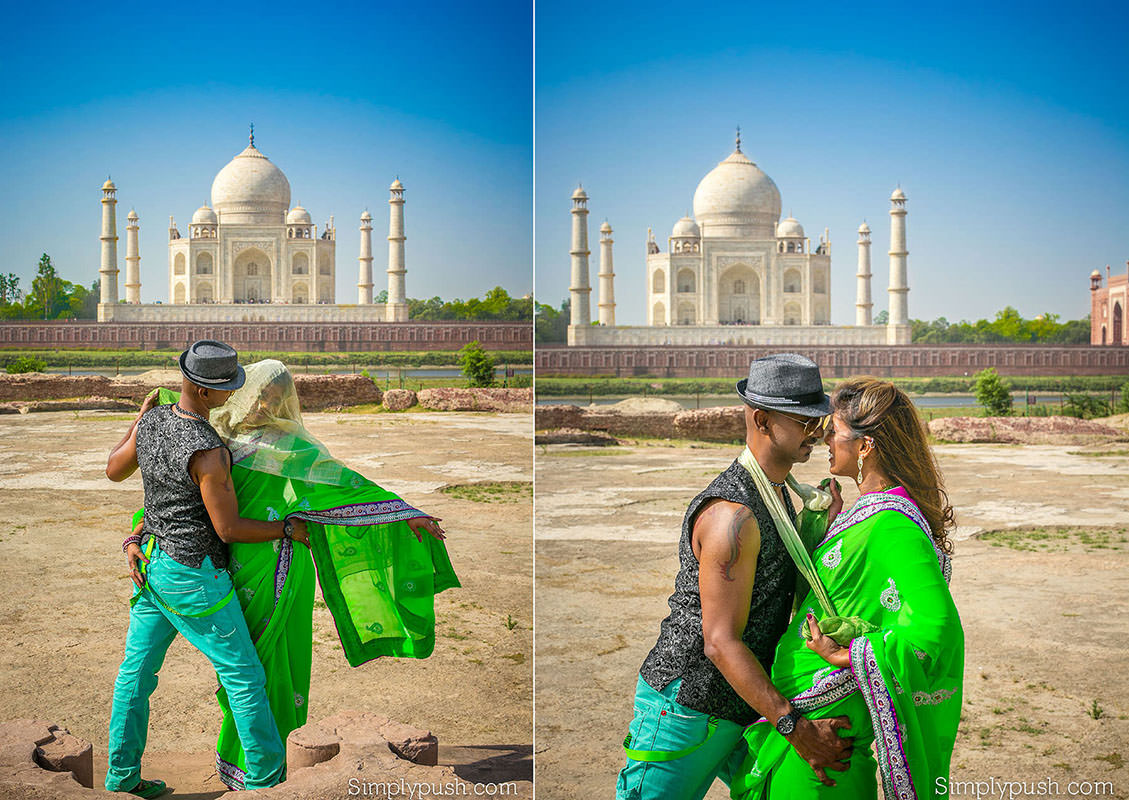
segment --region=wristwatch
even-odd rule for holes
[[[793,708],[790,712],[780,717],[776,723],[776,729],[781,735],[786,736],[790,735],[795,729],[798,720],[802,716],[797,709]]]
[[[292,539],[293,528],[293,524],[291,519],[287,518],[284,522],[284,526],[283,530],[284,538],[288,539]]]

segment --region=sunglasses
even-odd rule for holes
[[[796,417],[784,412],[777,411],[776,413],[803,426],[803,433],[807,437],[822,433],[825,429],[830,416],[810,417]]]

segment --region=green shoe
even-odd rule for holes
[[[137,786],[127,792],[138,797],[147,799],[159,797],[165,793],[167,789],[165,782],[160,780],[151,780],[141,779]]]

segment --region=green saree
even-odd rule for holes
[[[937,778],[947,778],[961,710],[964,650],[963,630],[948,587],[950,558],[936,549],[921,511],[899,490],[866,494],[848,511],[842,514],[812,554],[817,573],[840,616],[858,617],[876,629],[855,637],[850,644],[850,667],[834,668],[805,645],[805,611],[820,617],[819,605],[810,591],[778,645],[772,672],[773,683],[809,719],[848,715],[852,724],[847,734],[855,737],[854,755],[847,772],[827,771],[838,784],[833,790],[823,786],[787,741],[763,718],[745,730],[749,754],[730,791],[733,798],[877,797],[876,764],[887,800],[933,797]]]
[[[307,520],[311,549],[287,540],[231,544],[229,571],[252,638],[266,674],[268,699],[282,740],[306,722],[311,675],[313,606],[315,573],[351,667],[381,656],[427,658],[435,647],[434,595],[459,584],[442,541],[426,535],[419,541],[405,521],[426,515],[331,457],[323,445],[303,428],[290,375],[278,362],[261,362],[247,366],[247,384],[210,418],[232,452],[232,474],[241,517],[274,521],[293,516]],[[228,787],[242,789],[246,762],[223,687],[216,694],[223,715],[216,751],[217,772]],[[160,403],[176,401],[177,393],[161,389]],[[280,383],[284,390],[270,394]],[[269,409],[259,400],[267,396]]]

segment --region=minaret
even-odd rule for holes
[[[404,212],[404,187],[398,178],[390,185],[390,204],[388,277],[388,298],[386,306],[386,322],[403,322],[408,320],[408,309],[406,297],[405,279]]]
[[[572,211],[571,281],[570,290],[571,309],[570,326],[588,326],[591,320],[590,309],[590,288],[588,259],[590,254],[588,247],[587,222],[588,210],[586,206],[588,198],[582,187],[578,187],[572,195]]]
[[[873,305],[871,297],[871,256],[870,251],[871,245],[870,230],[866,222],[862,222],[858,230],[858,270],[856,274],[857,282],[856,313],[856,326],[870,326],[872,322],[872,311]]]
[[[118,288],[117,279],[119,271],[117,265],[116,204],[116,188],[109,177],[102,187],[103,197],[101,201],[102,205],[101,259],[100,274],[100,305],[116,305],[118,301]],[[100,312],[99,317],[104,317]]]
[[[139,266],[139,246],[138,242],[139,218],[135,211],[131,209],[127,217],[126,270],[126,302],[130,304],[140,304],[140,290],[141,286]]]
[[[887,332],[887,344],[908,344],[908,336],[904,334],[899,336],[898,326],[908,329],[907,278],[906,251],[906,196],[899,186],[891,195],[891,231],[889,257],[890,263],[889,288],[889,316]]]
[[[372,216],[366,209],[360,217],[360,234],[358,293],[358,304],[371,304],[373,300],[372,251],[371,246]]]
[[[614,277],[612,228],[606,220],[600,228],[601,237],[600,241],[601,255],[600,271],[598,275],[599,283],[599,292],[598,312],[600,325],[609,326],[615,326]]]

